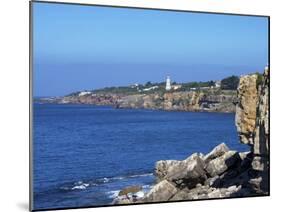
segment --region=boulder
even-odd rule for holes
[[[129,204],[133,203],[132,200],[125,198],[122,198],[114,200],[113,204]]]
[[[137,186],[130,186],[123,189],[119,192],[118,196],[128,195],[130,193],[136,193],[142,190],[142,186],[135,185]]]
[[[177,165],[175,164],[180,164],[181,161],[177,160],[159,160],[161,161],[157,161],[156,163],[154,172],[156,177],[157,177],[157,182],[159,182],[164,179],[164,178],[167,174],[167,170],[172,166]]]
[[[229,151],[229,149],[226,145],[225,143],[222,143],[220,144],[214,148],[211,152],[204,156],[204,159],[205,163],[208,163],[209,161],[221,156],[222,155],[227,152]]]
[[[248,187],[249,185],[249,180],[251,179],[249,175],[249,169],[244,171],[245,172],[239,173],[238,173],[236,168],[232,168],[220,176],[219,181],[219,186],[217,187],[227,187],[227,188],[235,185],[238,186],[240,185],[244,187]],[[234,173],[236,173],[235,175],[231,175]]]
[[[251,156],[251,152],[249,151],[245,152],[239,152],[239,157],[240,155],[241,160],[245,160],[248,156],[249,157],[250,154]]]
[[[219,175],[223,173],[227,170],[233,166],[239,161],[241,161],[239,154],[235,151],[229,151],[227,152],[221,156],[215,159],[210,161],[207,166],[206,169],[209,175],[213,177],[217,175]]]
[[[166,176],[165,177],[167,180],[175,183],[179,185],[183,184],[189,188],[195,187],[197,183],[203,183],[206,179],[205,164],[203,160],[197,152],[186,159],[177,163],[173,164],[173,165],[168,167]]]
[[[205,181],[205,185],[212,187],[218,187],[220,182],[220,178],[217,174],[216,176],[209,178]]]
[[[168,201],[171,197],[177,193],[177,188],[171,183],[166,180],[163,180],[157,184],[147,193],[143,199],[144,202],[159,202]]]
[[[190,189],[185,188],[181,190],[180,190],[170,199],[171,201],[184,200],[204,199],[208,197],[207,196],[209,188],[208,186],[196,186],[198,187],[188,190]]]
[[[251,166],[252,161],[253,157],[253,156],[252,152],[240,152],[239,155],[242,161],[240,165],[239,173],[240,172],[242,172],[250,168]]]
[[[241,186],[237,186],[233,185],[234,186],[231,186],[227,188],[228,192],[232,193],[236,192],[241,189]]]
[[[187,188],[180,190],[169,200],[174,201],[185,200],[189,200],[191,198],[192,192],[189,192],[191,191]]]
[[[221,194],[221,193],[220,189],[215,189],[215,190],[209,193],[208,194],[208,198],[218,198],[222,197]]]

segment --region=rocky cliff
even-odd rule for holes
[[[118,100],[122,98],[123,96],[119,94],[111,94],[113,93],[102,94],[88,93],[83,95],[79,95],[79,93],[75,94],[74,94],[66,96],[53,98],[43,98],[36,100],[36,102],[41,103],[46,103],[65,104],[83,104],[102,105],[109,105],[114,106],[116,105]]]
[[[205,199],[231,197],[269,195],[268,173],[269,143],[269,71],[266,67],[261,84],[257,84],[258,82],[256,75],[251,75],[241,76],[237,93],[236,112],[236,124],[239,137],[241,143],[251,146],[251,152],[238,152],[230,149],[223,143],[214,148],[211,152],[205,155],[201,153],[195,153],[184,160],[180,161],[174,160],[164,160],[156,162],[155,169],[156,183],[149,192],[139,199],[133,194],[124,196],[120,195],[114,202],[114,204],[124,204],[150,202],[162,202],[180,200]],[[197,97],[194,97],[193,105],[198,105]]]
[[[175,92],[168,92],[160,94],[159,93],[147,94],[139,94],[121,97],[117,102],[117,108],[135,108],[156,109],[174,111],[199,111],[222,112],[235,112],[235,107],[234,103],[236,100],[236,92],[230,91],[214,91],[210,89],[208,92],[197,91]]]
[[[238,89],[238,102],[236,111],[236,124],[241,143],[244,143],[250,145],[252,150],[253,155],[252,166],[254,176],[251,182],[260,192],[262,192],[269,189],[268,188],[269,144],[269,69],[265,68],[263,79],[260,85],[255,84],[257,81],[255,77],[251,76],[244,76],[240,81]]]
[[[43,103],[72,104],[82,104],[105,105],[110,105],[119,109],[124,108],[137,108],[150,109],[174,111],[198,111],[221,112],[235,112],[235,107],[234,103],[236,102],[236,91],[228,90],[229,91],[209,88],[203,91],[194,91],[172,92],[159,92],[135,94],[131,95],[110,93],[108,93],[79,92],[69,95],[63,97],[51,98],[42,98],[37,100],[36,102]]]

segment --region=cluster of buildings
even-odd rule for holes
[[[181,84],[173,84],[171,81],[170,75],[166,77],[165,90],[168,91],[174,91],[179,89],[183,87],[182,86]],[[159,87],[158,85],[154,85],[150,87],[148,87],[141,89],[139,84],[137,83],[130,85],[131,88],[137,88],[138,92],[145,92],[158,89]],[[191,87],[190,90],[196,90],[200,89],[201,90],[213,88],[220,88],[221,86],[221,81],[215,81],[214,86],[206,87],[199,87],[201,88],[195,87]],[[93,96],[92,92],[88,91],[80,91],[78,95],[79,97],[92,94]]]
[[[165,89],[166,91],[177,90],[181,88],[183,86],[180,84],[172,84],[170,76],[167,76],[166,78],[166,82]],[[154,90],[159,88],[159,86],[155,85],[147,88],[141,89],[139,88],[139,84],[136,83],[136,84],[131,85],[131,88],[137,88],[139,92],[148,91]],[[208,87],[200,87],[200,89],[218,88],[222,87],[221,86],[221,81],[215,81],[215,82],[214,86]],[[196,90],[199,88],[195,87],[194,88],[190,88],[190,90]]]
[[[179,89],[183,87],[182,86],[181,84],[173,84],[171,81],[171,80],[170,76],[167,76],[166,79],[165,90],[168,91],[174,90],[174,91]],[[141,89],[139,88],[139,84],[136,83],[130,86],[132,88],[137,88],[138,91],[141,92],[149,91],[154,90],[159,88],[159,86],[158,85],[154,85],[150,87],[148,87]],[[191,87],[190,90],[196,90],[200,89],[201,90],[213,88],[220,88],[221,86],[221,81],[217,80],[218,81],[215,81],[213,86],[205,87]]]
[[[165,86],[166,91],[175,90],[177,90],[181,88],[183,86],[179,84],[175,84],[173,85],[171,84],[171,80],[169,76],[167,76],[166,79],[166,88]],[[221,86],[221,81],[215,81],[215,85],[210,87],[200,87],[200,89],[218,88],[222,87]],[[190,90],[195,90],[199,89],[197,88],[193,87],[195,88],[190,88]]]

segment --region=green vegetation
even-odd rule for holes
[[[237,76],[233,76],[235,75],[222,79],[221,84],[221,89],[228,90],[236,90],[238,86],[239,82],[239,77]]]
[[[215,87],[216,85],[215,81],[211,80],[202,82],[202,81],[197,82],[195,81],[191,82],[179,83],[172,81],[172,86],[180,85],[181,87],[177,89],[169,91],[170,92],[177,92],[182,91],[180,92],[189,91],[199,91],[206,93],[210,92],[213,94],[221,94],[223,90],[228,91],[236,90],[240,79],[236,76],[231,76],[226,78],[221,81],[221,89]],[[124,95],[145,94],[149,94],[156,93],[161,96],[168,91],[165,90],[166,82],[160,82],[156,83],[154,82],[148,81],[143,84],[136,84],[125,86],[115,86],[92,90],[90,92],[98,94],[111,94]],[[80,92],[75,92],[66,96],[74,96],[79,95]],[[262,77],[258,72],[258,83],[262,82]],[[213,87],[213,89],[209,88]]]
[[[120,87],[106,87],[101,89],[93,90],[94,93],[99,94],[111,93],[118,94],[124,94],[129,95],[133,94],[138,93],[138,91],[136,87],[122,86],[118,86]]]
[[[193,82],[183,83],[181,84],[182,86],[180,90],[181,91],[188,91],[192,89],[196,89],[210,87],[215,86],[215,82],[211,80],[212,81],[202,82]]]
[[[255,73],[257,76],[257,80],[256,84],[257,90],[260,84],[261,86],[263,79],[263,75],[261,73],[257,72]]]

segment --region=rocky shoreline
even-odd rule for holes
[[[238,152],[230,149],[223,143],[214,148],[211,152],[205,155],[201,153],[195,153],[184,160],[180,161],[176,160],[162,160],[156,162],[154,174],[156,178],[156,183],[150,191],[140,196],[136,193],[141,192],[141,188],[135,189],[136,186],[125,188],[114,201],[113,204],[126,204],[137,203],[160,202],[201,199],[207,199],[237,197],[244,197],[269,195],[269,71],[266,67],[261,84],[257,84],[257,75],[247,75],[241,77],[237,91],[236,114],[235,122],[240,142],[251,146],[251,151],[247,152]]]
[[[236,95],[236,91],[228,90],[223,90],[210,88],[203,91],[194,91],[172,92],[166,92],[164,93],[158,92],[146,94],[135,94],[131,95],[108,93],[99,93],[99,94],[88,92],[84,92],[85,94],[78,93],[62,97],[44,98],[37,99],[35,102],[45,104],[43,103],[62,104],[78,104],[101,105],[107,105],[119,109],[147,109],[171,111],[181,111],[204,112],[235,112],[235,103],[237,100]]]

